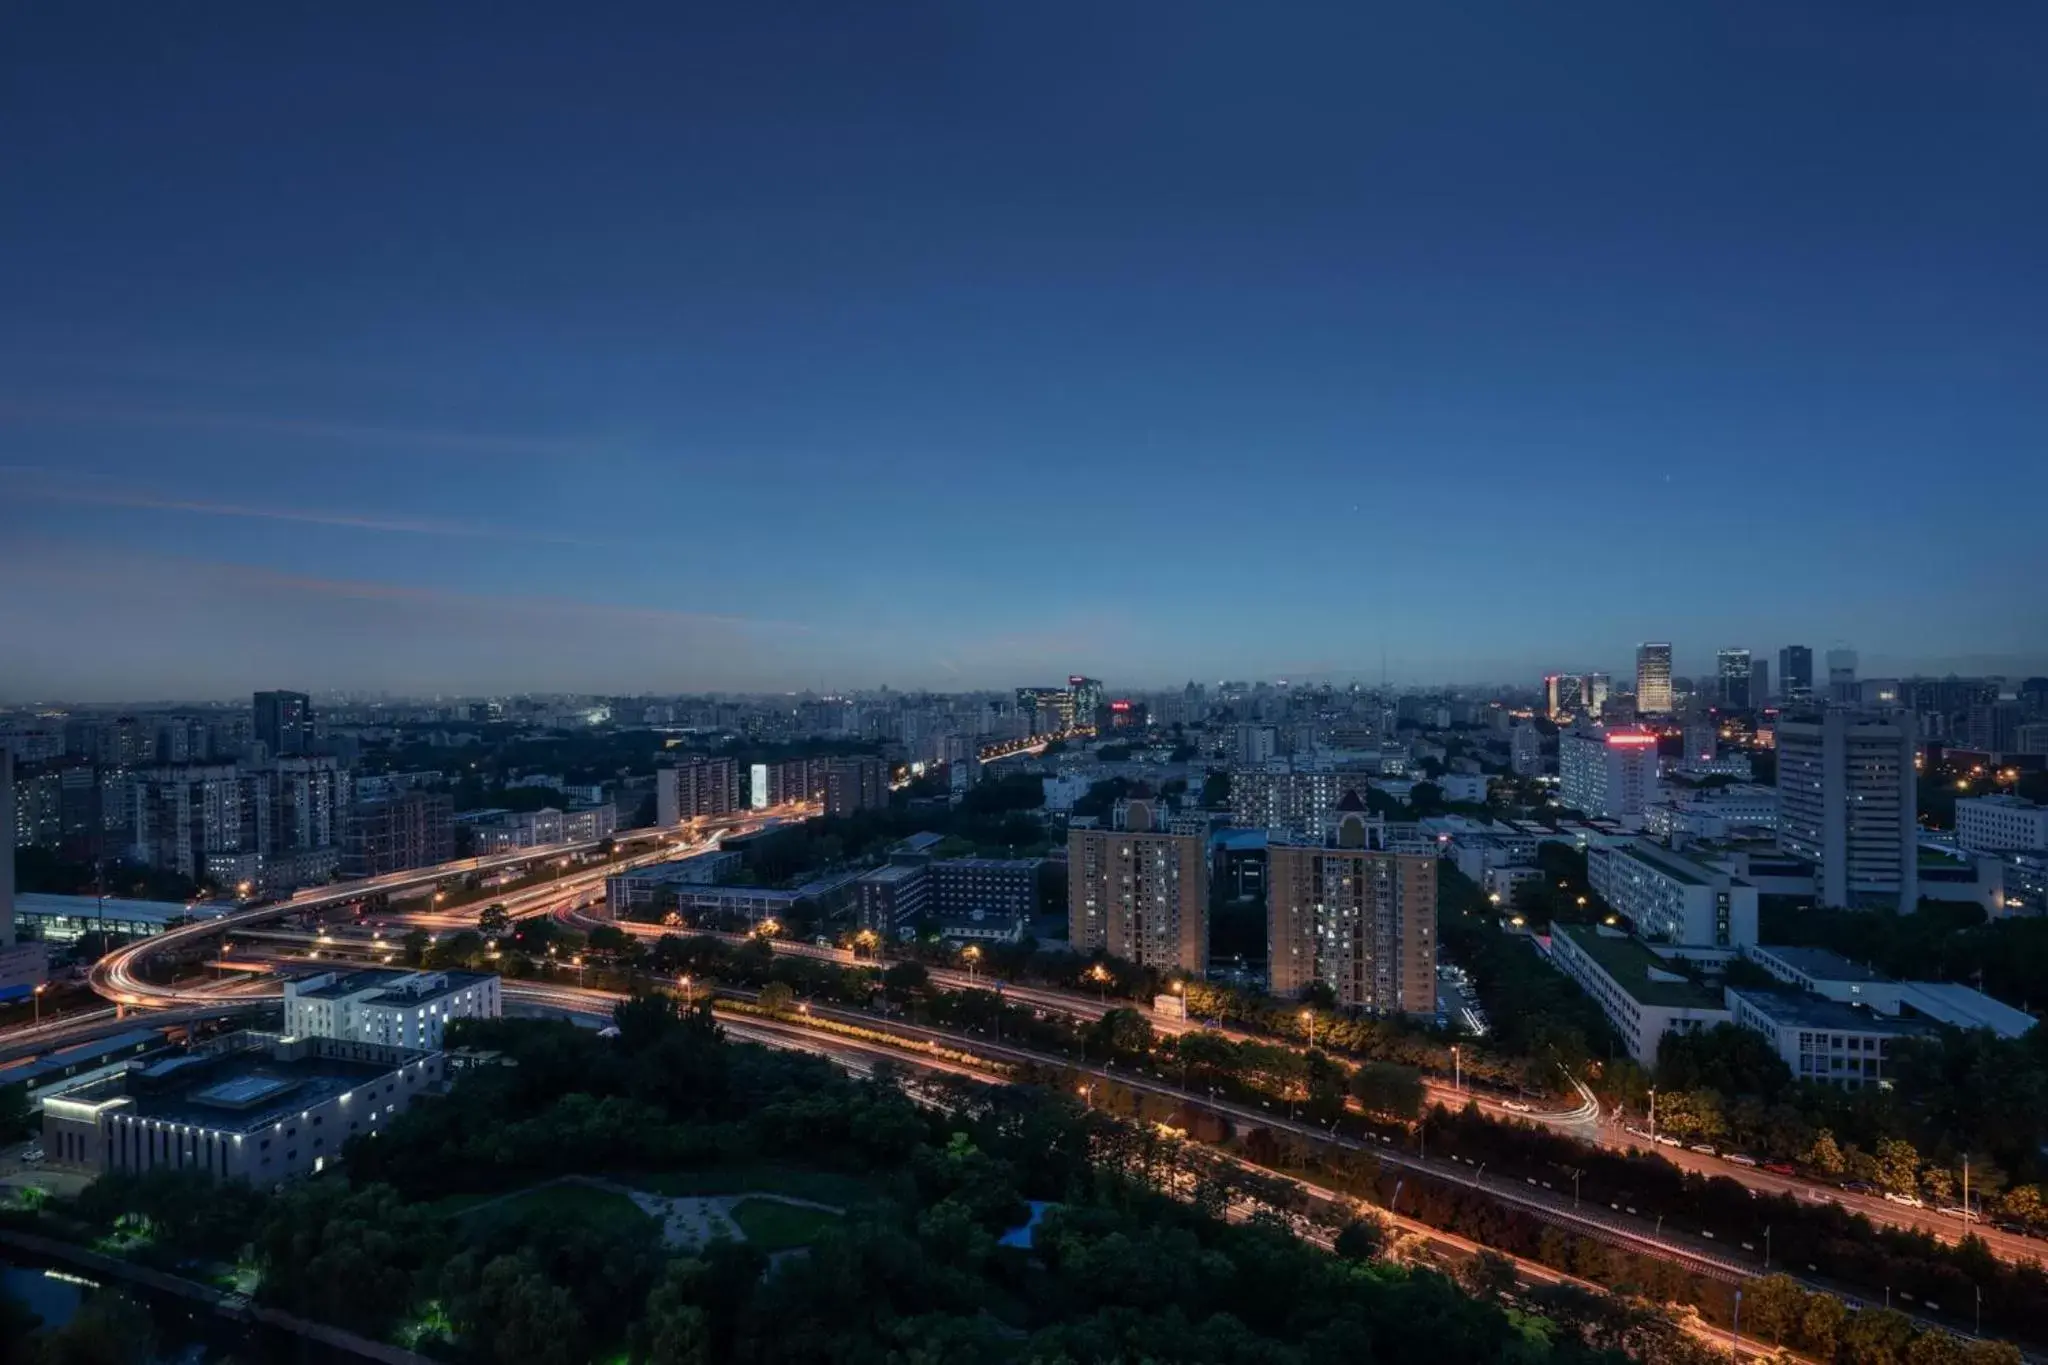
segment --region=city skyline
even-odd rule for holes
[[[408,691],[1003,686],[1055,657],[1134,684],[1262,675],[1488,680],[1625,665],[1634,641],[1675,637],[1682,653],[1854,640],[1873,670],[2043,672],[2040,537],[1952,534],[1912,508],[1937,471],[1967,467],[1986,506],[2032,507],[2046,495],[2041,185],[2013,174],[2043,127],[2023,42],[1910,17],[1593,15],[1310,12],[1298,28],[1213,5],[1087,15],[1085,44],[1045,13],[648,14],[562,28],[536,7],[494,9],[488,61],[466,17],[420,12],[329,18],[244,6],[233,23],[151,12],[114,32],[58,7],[22,16],[11,151],[29,213],[0,222],[0,623],[9,695],[227,695],[284,675]]]

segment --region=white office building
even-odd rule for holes
[[[1649,942],[1699,947],[1736,948],[1756,942],[1758,892],[1742,880],[1644,840],[1621,847],[1596,847],[1588,850],[1588,880],[1591,888],[1634,925],[1637,933]]]
[[[1733,1020],[1720,993],[1692,981],[1639,942],[1615,930],[1598,926],[1554,925],[1549,942],[1551,962],[1589,993],[1615,1028],[1637,1063],[1653,1068],[1660,1041],[1667,1032],[1691,1033]]]
[[[2048,851],[2048,807],[2009,794],[1959,798],[1956,803],[1956,830],[1958,846],[1966,851],[1989,853]]]
[[[1646,806],[1656,798],[1658,769],[1657,737],[1641,730],[1589,728],[1562,732],[1559,737],[1560,804],[1590,817],[1612,819],[1630,828],[1641,828]]]
[[[1926,1031],[1838,1001],[1786,990],[1749,987],[1728,987],[1723,994],[1735,1023],[1769,1038],[1796,1081],[1826,1083],[1849,1089],[1884,1085],[1887,1080],[1885,1065],[1895,1041]]]
[[[1915,723],[1911,714],[1877,715],[1831,709],[1814,718],[1781,720],[1776,731],[1780,850],[1814,866],[1816,895],[1823,906],[1845,908],[1888,908],[1910,913],[1917,905],[1918,832],[1916,825]]]
[[[1673,708],[1671,646],[1668,642],[1639,644],[1636,657],[1636,705],[1638,713],[1646,715],[1669,714]]]
[[[415,973],[372,969],[347,973],[332,972],[285,983],[285,1033],[292,1037],[313,1037],[429,1051],[440,1051],[447,1022],[459,1018],[496,1018],[501,1016],[500,978],[493,974],[461,972]]]

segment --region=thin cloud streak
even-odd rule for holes
[[[53,483],[39,478],[47,471],[31,466],[0,466],[0,476],[26,476],[27,483],[12,490],[17,496],[38,501],[74,505],[111,507],[319,525],[385,533],[513,540],[531,543],[582,546],[592,543],[578,539],[440,519],[395,517],[230,503],[171,497],[143,490],[100,485],[89,487]]]
[[[53,404],[0,397],[0,422],[51,422],[84,425],[118,425],[190,430],[239,432],[330,441],[436,449],[466,454],[536,456],[550,458],[588,458],[603,453],[591,444],[580,441],[418,428],[372,426],[243,413],[144,409],[96,404]]]

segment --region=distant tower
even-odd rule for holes
[[[1787,705],[1810,703],[1813,699],[1813,653],[1810,647],[1802,645],[1789,645],[1779,651],[1778,679],[1783,699]]]
[[[269,757],[273,758],[306,754],[312,746],[313,715],[309,697],[303,693],[284,691],[255,692],[253,700],[255,738],[266,746]]]
[[[1636,703],[1638,712],[1644,714],[1669,714],[1672,709],[1672,647],[1667,641],[1639,644],[1636,657]]]

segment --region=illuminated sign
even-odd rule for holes
[[[1115,700],[1110,703],[1111,710],[1115,712],[1129,712],[1132,708],[1132,703],[1128,700]]]
[[[1654,746],[1658,741],[1656,736],[1651,734],[1612,734],[1605,739],[1608,746],[1631,747]]]

